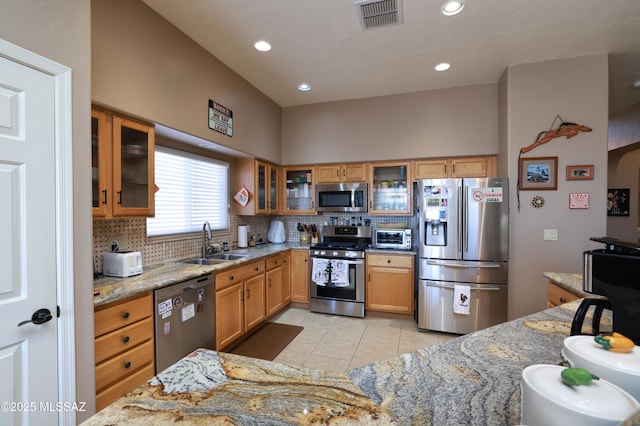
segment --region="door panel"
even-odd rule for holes
[[[4,401],[44,403],[58,401],[57,319],[53,319],[39,325],[28,323],[18,326],[21,321],[30,320],[35,311],[46,307],[55,318],[57,302],[56,237],[56,174],[54,168],[55,150],[55,82],[53,77],[0,56],[0,270],[2,274],[0,281],[0,321],[3,331],[0,337],[0,373],[5,378],[0,385],[0,399]],[[0,414],[0,424],[56,424],[58,416],[55,411],[33,410],[14,412],[3,410]]]

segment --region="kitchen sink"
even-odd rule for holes
[[[227,260],[236,260],[245,258],[251,256],[251,254],[245,253],[218,253],[208,257],[208,259]]]
[[[228,259],[212,258],[192,258],[194,259],[189,259],[181,260],[181,263],[195,264],[204,265],[211,265],[223,263],[228,261]]]

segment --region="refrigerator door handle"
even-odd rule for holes
[[[453,290],[455,289],[455,285],[449,284],[440,284],[432,282],[428,282],[425,284],[429,287],[435,287],[443,289],[449,289]],[[499,291],[502,289],[499,287],[476,287],[472,284],[470,284],[472,292],[473,291]],[[468,285],[465,283],[461,283],[461,285]]]
[[[500,268],[501,264],[493,262],[451,262],[436,260],[426,260],[427,265],[447,267],[456,268]]]
[[[463,239],[462,247],[463,253],[467,253],[469,248],[468,247],[468,236],[469,216],[468,193],[468,186],[464,185],[463,188],[463,200],[462,200],[464,208],[463,213],[463,227],[462,231]]]
[[[458,252],[458,257],[462,258],[462,254],[466,251],[464,240],[464,231],[465,233],[467,228],[463,229],[463,220],[466,220],[466,217],[464,213],[462,208],[464,199],[462,188],[458,187],[458,205],[457,212],[458,220],[456,225],[457,231],[457,240],[459,245]]]

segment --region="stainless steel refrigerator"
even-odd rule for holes
[[[461,178],[457,179],[434,179],[417,181],[416,196],[419,233],[418,252],[419,257],[417,302],[418,308],[418,328],[461,334],[470,333],[506,321],[507,317],[508,287],[508,178]]]

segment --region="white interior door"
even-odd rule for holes
[[[0,425],[47,425],[58,424],[59,413],[54,406],[60,400],[57,304],[58,269],[57,223],[55,149],[56,135],[56,86],[55,77],[0,56],[0,328],[0,376],[0,402],[4,404],[0,412]],[[42,309],[49,312],[50,320],[42,310],[41,325],[30,322],[19,325],[22,321],[30,321],[35,312]]]

